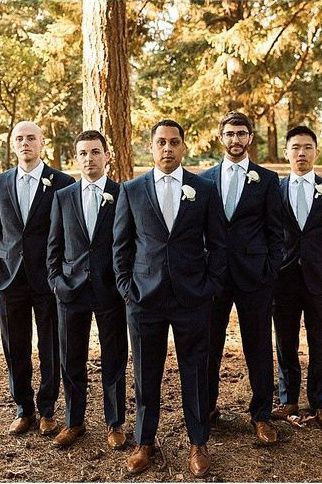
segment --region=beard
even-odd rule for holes
[[[248,148],[249,145],[248,142],[246,146],[239,144],[235,144],[231,146],[226,146],[226,150],[229,155],[234,158],[239,158],[243,156],[246,152]]]

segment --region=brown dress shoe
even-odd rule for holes
[[[189,459],[189,469],[195,477],[202,477],[206,475],[210,468],[210,460],[208,452],[206,445],[199,446],[191,444]]]
[[[56,447],[68,447],[72,445],[77,439],[77,438],[81,436],[85,433],[86,429],[85,425],[83,424],[79,426],[68,427],[64,427],[60,432],[55,438],[53,441],[53,445]]]
[[[43,417],[40,418],[39,427],[39,434],[45,436],[51,435],[52,434],[57,430],[58,426],[56,420],[52,417],[49,418]]]
[[[275,444],[277,441],[277,433],[273,425],[268,422],[264,421],[258,421],[256,422],[252,422],[253,425],[255,429],[257,437],[262,444],[269,445]]]
[[[34,414],[30,416],[25,416],[17,418],[12,422],[9,428],[9,434],[12,435],[18,435],[27,432],[31,426],[35,421],[35,414]]]
[[[127,462],[127,469],[129,473],[133,474],[137,474],[142,472],[147,469],[150,465],[150,457],[154,454],[154,450],[155,450],[153,445],[137,445],[129,458]]]
[[[298,404],[283,404],[278,407],[272,411],[272,418],[278,420],[286,420],[288,416],[293,415],[297,415],[299,410]]]
[[[113,449],[119,449],[123,448],[126,442],[126,436],[122,428],[123,427],[108,427],[107,434],[107,442],[109,447]]]

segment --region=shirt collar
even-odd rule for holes
[[[81,179],[81,183],[82,189],[83,191],[89,186],[87,185],[93,184],[97,187],[103,192],[104,192],[105,187],[107,179],[106,175],[103,175],[103,176],[94,182],[89,181],[83,177]]]
[[[182,184],[183,176],[183,169],[181,165],[179,165],[174,171],[169,174],[167,174],[177,180],[180,184]],[[162,178],[167,175],[156,167],[154,167],[154,180],[156,184],[161,178]]]
[[[308,182],[312,185],[316,184],[315,183],[315,174],[313,170],[311,170],[311,171],[302,176],[299,176],[297,175],[293,172],[290,173],[290,183],[297,183],[298,178],[302,178]]]
[[[40,160],[39,164],[31,171],[29,172],[25,172],[18,164],[17,171],[17,179],[20,180],[23,176],[27,174],[38,181],[40,180],[44,166],[44,164],[42,160]]]
[[[249,164],[249,158],[247,154],[246,154],[245,158],[239,162],[237,164],[239,166],[246,172],[247,172]],[[233,162],[225,157],[224,157],[222,166],[225,171],[228,171],[232,166],[236,165],[236,163]]]

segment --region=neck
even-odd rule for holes
[[[244,154],[239,157],[232,156],[228,153],[225,153],[225,158],[234,163],[238,163],[246,159],[247,157],[248,156]]]
[[[41,162],[41,160],[40,159],[36,159],[38,160],[25,162],[24,160],[19,161],[18,165],[24,172],[28,173],[30,172],[38,166]]]

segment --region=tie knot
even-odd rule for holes
[[[233,172],[237,172],[239,170],[240,166],[237,164],[233,164],[231,168],[232,168]]]
[[[166,183],[171,183],[172,181],[172,176],[164,176],[164,178],[163,178],[165,183],[168,184]]]
[[[303,177],[299,177],[298,179],[297,177],[297,183],[298,185],[302,185],[304,182],[304,178]]]
[[[96,185],[94,184],[89,184],[88,187],[89,190],[93,192],[94,191],[96,191]]]
[[[28,174],[24,174],[23,177],[23,181],[25,184],[29,184],[31,177],[32,176]]]

